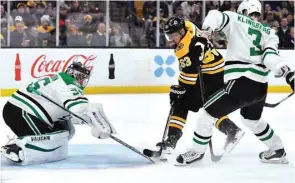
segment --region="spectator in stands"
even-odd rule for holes
[[[32,28],[31,26],[31,30],[30,32],[32,39],[32,43],[30,44],[34,47],[38,47],[40,45],[40,41],[38,29],[37,27],[33,26]]]
[[[143,12],[144,20],[146,21],[152,17],[156,16],[156,7],[152,1],[145,1],[143,5]]]
[[[287,38],[287,40],[284,46],[286,46],[284,48],[294,49],[294,27],[291,27],[290,30],[290,32]]]
[[[272,9],[270,5],[271,4],[265,3],[264,8],[264,13],[263,17],[266,18],[267,17],[269,12],[273,10]]]
[[[19,19],[19,16],[17,16],[15,22],[16,28],[15,30],[11,32],[10,37],[11,46],[14,47],[27,47],[32,46],[32,37],[27,32],[25,28],[25,26],[24,22]]]
[[[183,9],[183,14],[188,17],[190,16],[190,14],[194,12],[196,8],[196,3],[193,1],[185,1],[181,3],[182,11]]]
[[[53,30],[55,28],[49,25],[50,19],[49,15],[43,15],[41,18],[40,23],[41,21],[41,25],[39,26],[38,27],[38,32],[40,33],[44,33],[48,32],[47,33]]]
[[[68,15],[67,11],[68,11],[66,6],[65,5],[61,5],[60,8],[60,18],[59,23],[60,35],[59,39],[60,41],[60,45],[66,45],[66,38],[67,40],[66,31],[67,27],[66,26],[66,22]]]
[[[176,14],[174,16],[181,18],[185,20],[186,20],[190,19],[183,13],[183,8],[180,6],[179,5],[176,9]]]
[[[278,35],[280,40],[279,47],[284,48],[286,47],[288,40],[290,32],[290,30],[288,26],[288,22],[286,18],[282,18],[284,19],[281,19],[281,25],[278,31]]]
[[[271,11],[270,10],[267,14],[266,19],[264,22],[264,23],[269,25],[271,27],[275,26],[278,27],[279,25],[278,21],[275,20],[275,17],[273,12]]]
[[[79,1],[75,0],[77,1],[74,1],[72,2],[70,12],[73,13],[77,12],[81,12],[82,9],[81,9]]]
[[[121,25],[116,24],[112,26],[114,27],[113,28],[112,30],[113,34],[110,38],[110,44],[111,46],[120,47],[125,47],[132,46],[132,41],[129,35],[123,32],[120,26]]]
[[[105,24],[103,23],[99,23],[98,26],[97,32],[92,35],[91,46],[99,46],[103,47],[106,46],[106,34],[105,36],[106,31]]]
[[[196,4],[193,11],[189,14],[189,18],[191,22],[192,22],[200,28],[202,24],[202,15],[201,8],[201,4]]]
[[[294,15],[294,0],[289,0],[289,5],[287,7],[289,12]]]
[[[294,27],[294,16],[291,14],[290,13],[287,17],[288,25],[290,27]]]
[[[26,12],[26,8],[27,8],[26,4],[22,3],[18,3],[17,6],[17,12],[15,12],[13,17],[15,18],[16,16],[20,16],[22,17],[24,22],[27,27],[29,27],[34,26],[34,22],[35,23],[33,18],[32,15]]]
[[[79,31],[76,25],[74,24],[70,24],[68,29],[69,29],[67,36],[67,46],[87,46],[87,44],[86,37],[81,33]]]
[[[220,11],[226,11],[230,10],[231,6],[231,1],[224,1],[220,7]]]
[[[1,17],[1,22],[2,20],[2,19],[6,19],[7,22],[7,15],[8,17],[7,13],[6,13],[3,5],[1,5],[0,7]]]
[[[85,15],[84,18],[84,23],[80,29],[80,31],[84,33],[85,35],[90,34],[91,34],[95,33],[97,29],[96,27],[97,27],[94,21],[93,20],[91,15]]]
[[[52,2],[48,2],[46,8],[45,13],[43,14],[49,15],[51,19],[56,19],[56,8],[54,8]]]
[[[45,11],[45,5],[43,3],[39,3],[37,4],[36,5],[36,11],[32,16],[35,22],[35,25],[38,26],[41,24],[41,17],[44,15]]]

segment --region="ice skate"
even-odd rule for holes
[[[275,150],[269,149],[269,150],[262,152],[259,154],[259,158],[261,162],[265,163],[282,164],[288,164],[289,162],[286,157],[286,153],[284,149]]]
[[[241,139],[244,136],[245,132],[244,132],[239,128],[236,130],[234,130],[229,133],[228,133],[224,147],[224,151],[228,154],[231,152]]]
[[[165,139],[163,146],[161,141],[155,145],[159,148],[162,146],[163,147],[163,151],[161,151],[165,154],[171,154],[171,153],[176,147],[178,141],[181,137],[182,136],[182,132],[179,132],[179,133],[171,135],[170,134],[166,140]]]
[[[186,153],[180,154],[181,155],[177,156],[176,161],[177,163],[174,165],[178,166],[182,166],[193,163],[199,161],[204,157],[204,153],[201,153],[197,152],[193,149],[189,149]]]

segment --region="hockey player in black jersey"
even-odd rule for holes
[[[175,53],[179,62],[180,74],[178,80],[180,85],[172,85],[170,91],[170,102],[172,105],[172,113],[170,116],[168,136],[164,143],[165,144],[159,143],[156,145],[164,147],[164,153],[170,153],[170,151],[176,147],[177,141],[182,137],[182,130],[186,122],[186,119],[189,111],[196,112],[203,106],[202,95],[198,78],[198,71],[197,67],[198,63],[198,56],[193,46],[197,43],[200,38],[198,38],[199,29],[191,22],[179,18],[173,17],[166,22],[164,29],[167,39],[175,44]],[[220,87],[224,84],[223,80],[224,60],[221,54],[210,45],[210,47],[206,53],[201,66],[202,72],[206,85],[204,85],[204,97],[207,98],[215,92]],[[224,148],[229,153],[245,133],[238,127],[226,116],[223,116],[215,122],[215,127],[227,136],[227,139]],[[195,137],[194,139],[203,143],[209,143],[210,137],[198,138],[200,137]]]

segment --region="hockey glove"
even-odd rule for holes
[[[171,104],[176,103],[180,101],[185,96],[186,90],[184,87],[180,87],[179,85],[172,85],[170,88],[170,95],[169,93],[170,99],[170,104],[173,105]]]
[[[291,70],[287,65],[285,65],[280,68],[275,76],[275,77],[280,78],[280,77],[284,77],[286,78],[286,82],[290,85],[294,93],[294,70],[292,73]]]
[[[294,82],[295,75],[294,70],[293,72],[289,72],[286,76],[286,81],[291,87],[294,93],[294,84],[295,80]]]
[[[203,26],[201,31],[200,36],[201,37],[207,38],[209,41],[211,38],[211,34],[212,36],[213,30],[212,31],[211,27],[207,26]]]

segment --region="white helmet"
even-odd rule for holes
[[[256,13],[254,12],[261,14],[261,8],[262,10],[261,4],[259,0],[244,0],[248,5],[248,15],[252,13]]]
[[[249,6],[248,8],[248,2],[244,1],[239,5],[239,6],[237,10],[238,15],[239,14],[242,14],[243,16],[243,11],[246,10],[248,10]]]

